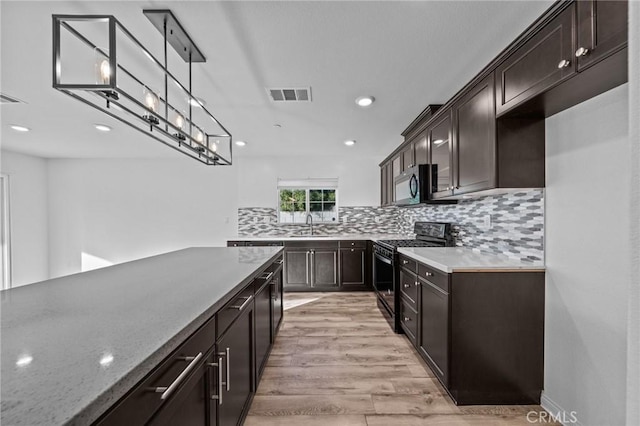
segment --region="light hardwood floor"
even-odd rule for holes
[[[532,425],[527,419],[527,413],[534,411],[529,417],[535,421],[538,412],[543,411],[540,406],[456,406],[404,336],[394,334],[377,308],[374,293],[286,293],[284,320],[244,426],[403,426],[426,425]]]

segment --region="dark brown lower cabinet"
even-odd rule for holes
[[[440,273],[419,263],[419,302],[418,311],[419,323],[417,340],[410,335],[413,330],[403,324],[404,329],[422,357],[458,405],[497,404],[539,404],[543,385],[544,301],[544,271]],[[406,312],[410,312],[405,300],[402,305]]]
[[[341,285],[345,287],[363,287],[367,285],[366,278],[366,248],[340,248],[340,271]]]
[[[272,324],[271,320],[272,310],[271,282],[273,275],[268,275],[274,273],[268,272],[267,279],[257,281],[262,286],[256,290],[255,299],[255,351],[256,373],[259,377],[267,361],[271,342]]]
[[[449,294],[433,284],[420,278],[420,308],[422,315],[420,337],[419,352],[432,368],[433,371],[443,384],[448,384],[449,328]]]
[[[223,426],[234,426],[239,424],[248,410],[253,392],[253,358],[252,345],[254,314],[254,307],[250,303],[221,338],[217,342],[216,349],[224,364],[222,371],[223,384],[221,393],[218,397],[217,403],[218,419],[217,424]]]
[[[283,281],[282,277],[283,271],[282,264],[279,264],[271,282],[271,300],[272,304],[271,333],[272,343],[274,343],[277,332],[282,320],[283,314]]]

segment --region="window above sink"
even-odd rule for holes
[[[339,223],[338,210],[338,179],[307,179],[289,180],[279,179],[278,184],[278,223],[305,224],[310,214],[314,224],[321,223]]]

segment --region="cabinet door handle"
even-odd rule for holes
[[[350,249],[351,252],[355,252],[355,249],[351,248],[353,249]]]
[[[411,321],[411,318],[410,318],[406,316],[404,316],[404,321],[407,322]]]
[[[282,265],[284,261],[282,260],[284,259],[280,259],[276,261],[277,264]]]
[[[405,283],[403,285],[404,288],[408,288],[411,286],[409,284]]]
[[[353,242],[351,242],[351,246],[355,246],[355,243]]]
[[[194,357],[183,357],[179,359],[190,362],[187,366],[173,382],[167,387],[157,387],[152,390],[157,393],[162,393],[160,397],[161,401],[167,399],[176,389],[180,384],[188,375],[198,363],[202,357],[202,352],[200,352]]]
[[[226,357],[226,380],[225,382],[227,391],[230,391],[230,349],[228,346],[225,351],[226,352],[221,352],[217,354],[222,357]]]
[[[219,405],[223,405],[223,385],[224,383],[222,379],[222,357],[218,357],[218,363],[210,363],[206,366],[213,367],[218,367],[218,395],[211,395],[211,400],[217,400]]]
[[[405,265],[409,263],[409,261],[405,260],[402,261],[403,265]]]
[[[420,281],[415,281],[414,285],[417,287],[417,285],[418,287],[420,283],[418,282]]]
[[[580,47],[576,50],[575,55],[576,57],[580,57],[585,56],[589,53],[589,49],[588,49],[584,47]]]
[[[231,307],[231,308],[236,309],[240,311],[242,311],[251,300],[252,300],[253,296],[250,296],[246,297],[244,302],[239,306],[236,305],[232,306]]]
[[[433,273],[431,272],[426,271],[425,274],[425,276],[429,277],[433,276]]]
[[[268,273],[264,273],[266,274],[260,277],[259,278],[259,279],[267,281],[269,281],[274,274],[274,272],[270,272]]]
[[[564,60],[563,58],[558,64],[558,69],[562,69],[567,67],[572,63],[568,60]]]

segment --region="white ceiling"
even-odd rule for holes
[[[429,103],[444,103],[553,2],[549,1],[374,1],[302,1],[220,2],[174,1],[42,2],[0,1],[0,91],[26,101],[20,105],[1,105],[1,148],[44,157],[168,157],[180,154],[51,88],[52,13],[111,14],[153,51],[161,52],[162,38],[142,13],[143,8],[170,8],[209,60],[204,64],[194,64],[194,94],[207,100],[207,108],[239,139],[248,141],[245,148],[235,148],[235,155],[360,155],[384,157],[402,140],[400,133]],[[275,104],[270,101],[264,87],[312,86],[312,103]],[[364,110],[353,102],[360,95],[375,95],[375,105]],[[115,128],[109,133],[99,133],[93,127],[93,123],[105,123]],[[12,123],[32,128],[30,133],[17,133],[8,127]],[[348,149],[342,142],[348,139],[357,139],[357,146]]]

